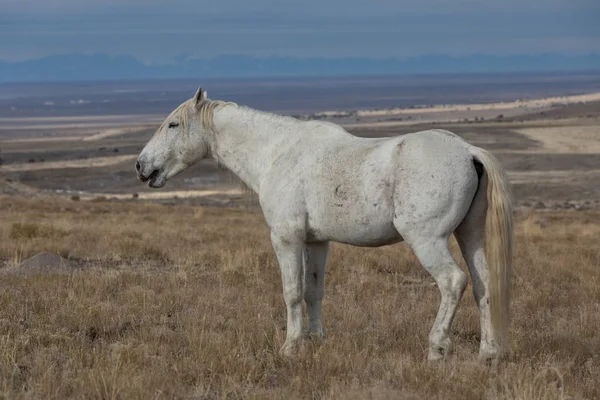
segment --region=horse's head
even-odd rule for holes
[[[208,135],[210,130],[203,115],[202,107],[207,101],[206,92],[199,88],[194,97],[185,102],[178,107],[166,118],[139,155],[135,165],[138,178],[143,182],[147,181],[149,186],[153,188],[159,188],[164,186],[168,180],[208,155],[209,151]]]

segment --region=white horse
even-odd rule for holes
[[[305,334],[301,300],[306,302],[308,317],[308,334],[322,337],[324,333],[321,314],[328,243],[332,241],[359,246],[376,247],[402,241],[407,242],[425,268],[434,278],[441,293],[441,304],[429,337],[429,360],[441,359],[451,352],[450,328],[467,281],[466,275],[455,263],[448,246],[449,236],[454,233],[467,264],[481,318],[480,358],[491,359],[506,353],[511,271],[513,214],[508,180],[500,164],[489,152],[469,144],[450,132],[436,129],[388,138],[358,138],[331,122],[305,121],[258,111],[231,103],[210,100],[201,88],[194,97],[180,105],[168,116],[142,151],[135,166],[139,179],[155,188],[163,187],[168,180],[205,157],[211,156],[234,173],[259,196],[259,202],[271,232],[271,241],[280,266],[287,317],[286,340],[280,352],[291,355]]]

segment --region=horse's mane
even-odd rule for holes
[[[235,103],[217,100],[213,100],[205,99],[200,105],[199,109],[197,111],[200,115],[202,126],[206,129],[213,130],[214,128],[213,119],[215,110],[221,107],[228,105],[239,106]],[[163,122],[158,130],[162,130],[171,119],[177,116],[179,119],[179,123],[182,129],[185,130],[189,123],[189,113],[185,111],[193,99],[189,99],[180,105],[174,110],[169,115]]]
[[[237,107],[238,105],[233,102],[229,102],[218,100],[211,100],[207,99],[202,103],[201,103],[199,111],[202,125],[206,129],[214,130],[213,118],[215,110],[224,106],[231,105]]]

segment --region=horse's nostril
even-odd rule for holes
[[[140,172],[141,169],[141,165],[139,161],[136,161],[135,165],[136,171]]]

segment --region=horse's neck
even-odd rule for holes
[[[282,125],[286,123],[273,116],[243,107],[225,106],[215,110],[214,117],[215,136],[211,145],[211,150],[214,158],[235,174],[248,186],[257,192],[262,177],[271,164],[285,140],[293,140],[292,133]]]

